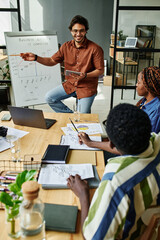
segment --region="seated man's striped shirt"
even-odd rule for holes
[[[152,133],[149,146],[144,152],[139,155],[133,155],[121,156],[110,159],[107,165],[101,182],[93,197],[88,214],[83,226],[84,235],[86,240],[92,239],[96,240],[107,239],[105,240],[120,239],[124,239],[135,240],[140,234],[141,228],[143,224],[140,218],[146,209],[152,205],[160,205],[160,199],[159,195],[160,191],[160,135]]]

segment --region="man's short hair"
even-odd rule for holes
[[[132,155],[139,154],[146,150],[149,145],[150,134],[151,130],[151,125],[150,120],[147,114],[142,110],[135,106],[130,104],[124,103],[125,104],[120,104],[114,107],[110,112],[107,118],[106,125],[106,131],[110,140],[116,147],[119,150],[124,154],[130,154]]]
[[[86,32],[89,28],[89,24],[87,19],[79,15],[76,15],[71,21],[69,27],[68,27],[70,30],[71,31],[73,26],[78,23],[79,24],[86,26],[85,27]]]

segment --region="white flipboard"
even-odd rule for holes
[[[56,33],[46,31],[42,32],[5,32],[7,51],[9,60],[9,64],[11,76],[11,81],[13,89],[14,97],[16,106],[27,106],[45,103],[45,96],[46,92],[57,86],[61,83],[61,77],[60,64],[51,67],[40,64],[35,61],[24,61],[19,55],[20,53],[31,52],[39,56],[44,57],[51,57],[58,49],[58,41]]]

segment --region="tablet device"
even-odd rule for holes
[[[137,38],[135,37],[127,37],[125,43],[125,48],[135,48],[137,43]]]
[[[65,73],[66,76],[70,76],[68,75],[73,74],[79,75],[82,73],[80,72],[72,71],[70,70],[66,70]]]

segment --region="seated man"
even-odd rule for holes
[[[83,229],[84,238],[88,240],[95,239],[99,240],[104,239],[108,240],[115,239],[130,239],[128,240],[136,239],[141,235],[143,224],[141,218],[146,209],[153,205],[159,205],[160,199],[158,196],[160,192],[160,135],[153,133],[151,134],[151,125],[148,115],[143,111],[133,105],[127,104],[119,104],[111,110],[108,116],[106,124],[106,129],[109,139],[111,149],[117,149],[122,155],[111,159],[106,166],[102,180],[93,197],[91,204],[89,202],[89,189],[87,183],[77,175],[75,177],[71,176],[68,179],[68,185],[71,189],[79,198],[81,206],[81,225]]]

